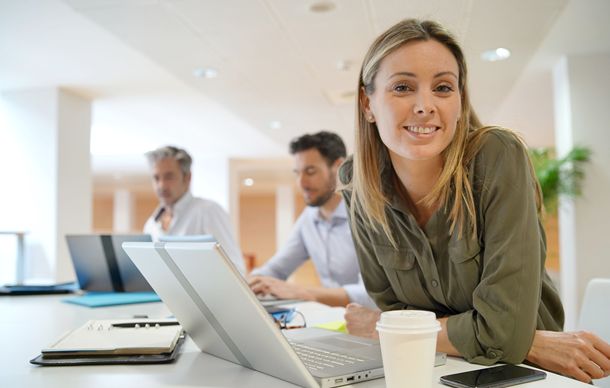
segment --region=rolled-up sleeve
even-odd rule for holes
[[[488,365],[500,361],[510,363],[521,363],[530,349],[537,323],[537,314],[541,298],[541,264],[543,259],[540,246],[542,239],[537,212],[534,185],[525,148],[510,135],[492,133],[484,154],[475,161],[475,169],[482,173],[479,177],[483,181],[478,207],[480,222],[480,238],[484,245],[481,257],[481,270],[480,281],[474,290],[472,297],[473,309],[450,317],[447,324],[449,340],[467,361]]]

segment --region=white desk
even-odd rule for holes
[[[283,381],[200,352],[191,340],[187,339],[177,360],[173,364],[101,366],[43,367],[31,365],[28,361],[39,354],[41,348],[53,342],[65,332],[81,325],[88,319],[131,318],[134,314],[146,314],[152,317],[165,317],[170,314],[162,303],[141,304],[94,309],[60,302],[65,296],[13,296],[0,298],[0,342],[2,349],[0,353],[0,387],[59,387],[84,387],[88,388],[133,386],[145,388],[156,387],[295,387]],[[309,325],[342,318],[342,311],[311,303],[301,304],[300,309],[305,313]],[[590,386],[549,372],[546,380],[523,385],[534,388],[589,387]],[[442,375],[480,368],[462,360],[450,358],[445,366],[435,368],[435,383]],[[384,379],[380,379],[353,385],[358,388],[385,387]],[[437,383],[431,386],[445,387]]]

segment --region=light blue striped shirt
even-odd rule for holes
[[[258,275],[269,276],[284,280],[288,278],[293,272],[310,257],[313,262],[322,285],[328,288],[344,288],[351,302],[355,302],[368,307],[375,307],[374,303],[367,294],[363,283],[348,221],[346,207],[343,199],[328,220],[322,219],[318,207],[307,207],[299,217],[295,224],[288,240],[276,254],[261,267],[254,270],[251,275]]]

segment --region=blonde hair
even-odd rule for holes
[[[380,138],[376,124],[367,120],[362,102],[364,95],[371,95],[375,92],[374,81],[382,60],[403,45],[413,41],[421,41],[434,40],[444,45],[454,56],[458,65],[459,73],[458,86],[461,98],[461,114],[456,126],[454,138],[441,155],[444,163],[438,180],[431,191],[419,202],[425,206],[439,204],[449,209],[450,227],[452,233],[458,225],[460,236],[468,221],[472,237],[476,238],[477,230],[475,209],[472,188],[468,179],[467,166],[479,150],[483,136],[491,127],[483,128],[470,103],[467,85],[467,68],[463,53],[457,41],[450,32],[434,21],[422,21],[414,19],[406,19],[391,27],[374,41],[364,58],[360,73],[358,86],[359,96],[357,107],[355,149],[353,160],[353,175],[351,183],[347,188],[352,190],[350,211],[353,220],[356,213],[363,214],[363,221],[370,227],[377,231],[381,229],[394,246],[395,242],[391,231],[385,209],[390,203],[390,193],[384,191],[381,172],[389,170],[393,172],[387,148]]]

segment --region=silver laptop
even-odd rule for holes
[[[150,235],[94,234],[86,234],[78,235],[68,234],[66,238],[70,254],[80,288],[87,291],[124,292],[131,292],[152,291],[151,287],[135,266],[121,247],[123,242],[152,242]]]
[[[158,237],[159,242],[213,242],[217,242],[216,238],[210,234],[201,234],[197,235],[163,235]]]
[[[124,243],[123,248],[201,350],[218,357],[304,387],[332,387],[382,377],[383,372],[379,342],[326,330],[309,328],[281,331],[264,308],[217,243]],[[302,359],[297,355],[297,351],[304,354]]]
[[[210,234],[204,234],[202,235],[189,235],[183,236],[167,235],[159,236],[158,241],[163,243],[176,242],[217,242],[216,238]],[[277,298],[269,294],[266,295],[257,295],[258,300],[260,301],[262,305],[266,307],[271,307],[286,304],[301,302],[301,300],[293,299],[283,299]]]
[[[379,342],[332,331],[313,328],[280,330],[221,248],[218,243],[130,243],[123,243],[123,248],[201,350],[218,357],[304,387],[333,387],[383,377],[383,371]],[[438,353],[436,361],[437,366],[446,362],[446,355]]]

